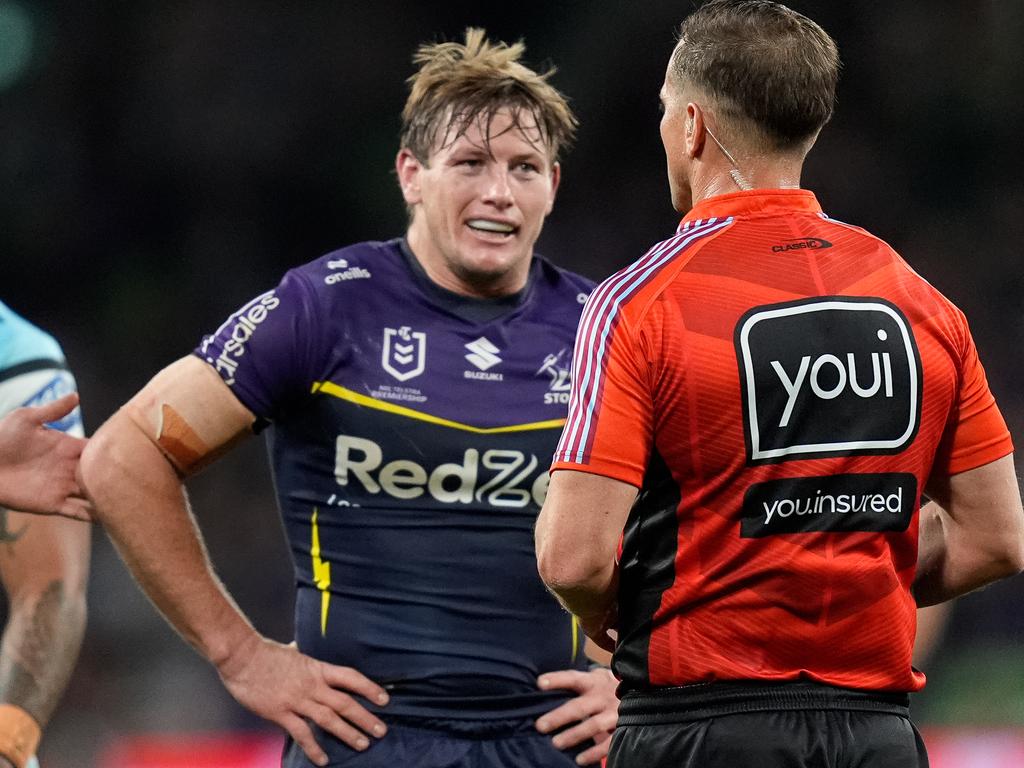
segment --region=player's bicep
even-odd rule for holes
[[[235,395],[213,368],[193,355],[177,361],[161,371],[123,407],[123,414],[149,438],[181,475],[190,475],[213,461],[240,440],[251,433],[256,417]]]

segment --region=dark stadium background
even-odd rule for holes
[[[246,299],[274,285],[283,270],[352,241],[392,237],[403,230],[404,210],[391,172],[411,53],[419,41],[458,38],[466,24],[484,25],[495,37],[527,40],[529,63],[557,63],[556,84],[569,94],[582,122],[577,147],[566,156],[559,200],[539,248],[561,264],[599,279],[674,230],[658,133],[657,95],[675,30],[690,2],[411,3],[398,0],[367,2],[46,2],[0,1],[0,298],[59,337],[78,379],[90,432],[159,368],[182,355]],[[804,180],[832,216],[864,226],[887,240],[968,315],[993,387],[1018,442],[1024,441],[1024,389],[1019,378],[1024,347],[1024,188],[1021,149],[1024,5],[1010,0],[793,3],[837,37],[845,63],[838,109],[807,164]],[[102,533],[97,530],[90,596],[90,623],[79,666],[40,753],[51,768],[92,765],[109,741],[127,733],[260,728],[221,690],[217,676],[166,627],[133,584]],[[1024,581],[1017,579],[960,600],[942,645],[928,668],[931,685],[914,703],[923,724],[1024,724]],[[191,484],[194,503],[221,576],[258,627],[280,639],[290,635],[290,566],[277,519],[261,441],[257,438]]]

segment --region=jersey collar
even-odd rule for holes
[[[522,289],[513,294],[491,298],[474,297],[456,293],[440,286],[431,279],[412,251],[406,237],[390,241],[396,244],[415,280],[426,295],[434,304],[470,322],[481,324],[491,322],[524,305],[530,296],[540,268],[537,258],[532,257],[527,282]]]
[[[688,212],[680,223],[678,231],[682,231],[698,221],[704,221],[714,218],[722,219],[735,216],[799,212],[821,214],[822,210],[813,192],[803,189],[760,189],[716,195],[701,201]]]

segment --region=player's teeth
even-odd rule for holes
[[[479,219],[474,219],[467,222],[471,228],[500,233],[510,233],[514,231],[514,227],[508,224],[489,220]]]

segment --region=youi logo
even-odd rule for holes
[[[735,341],[741,381],[749,463],[767,463],[792,459],[843,455],[900,453],[916,435],[920,420],[921,363],[908,320],[896,306],[880,298],[825,297],[797,302],[757,307],[744,314],[736,328]]]

